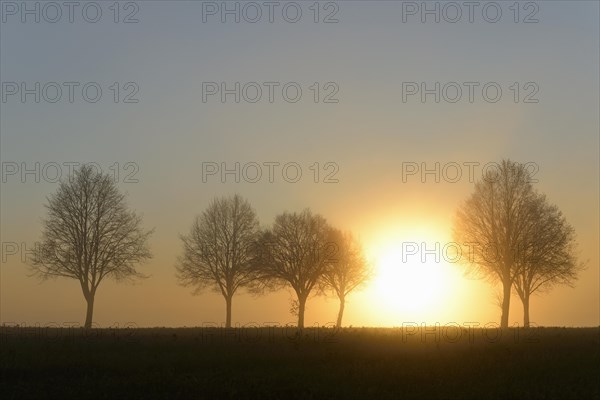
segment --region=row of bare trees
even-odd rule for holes
[[[584,268],[584,264],[577,261],[575,231],[558,208],[548,202],[547,197],[534,189],[530,173],[524,165],[504,159],[497,169],[488,171],[476,185],[473,193],[458,210],[454,227],[454,242],[470,245],[477,242],[478,246],[469,246],[470,257],[464,259],[469,272],[501,285],[502,289],[500,301],[501,311],[501,328],[508,328],[511,291],[515,291],[522,302],[524,311],[524,327],[530,326],[529,305],[531,296],[535,293],[546,291],[558,284],[573,285],[579,271]]]
[[[177,274],[182,284],[194,286],[197,292],[206,288],[215,289],[223,295],[226,305],[226,326],[230,328],[233,295],[240,289],[245,288],[256,294],[289,286],[295,291],[299,327],[303,327],[306,302],[311,293],[335,293],[341,302],[337,322],[341,326],[346,297],[350,292],[368,279],[371,271],[358,241],[349,233],[344,233],[330,226],[322,216],[313,214],[308,210],[298,213],[284,213],[278,216],[271,228],[261,229],[255,212],[247,201],[238,195],[214,199],[205,211],[195,219],[189,233],[181,236],[184,251],[177,264]],[[147,243],[152,231],[143,229],[140,216],[129,210],[125,197],[118,189],[112,177],[98,173],[92,166],[84,165],[71,176],[60,183],[58,190],[47,198],[47,216],[43,221],[42,243],[37,248],[31,264],[34,273],[43,279],[61,277],[75,279],[80,283],[87,305],[85,327],[92,327],[94,302],[98,287],[107,278],[121,280],[145,277],[134,267],[152,257]]]
[[[192,286],[198,291],[214,289],[223,295],[226,305],[226,326],[230,327],[233,296],[242,288],[256,294],[288,287],[297,295],[292,308],[298,315],[298,327],[303,327],[307,299],[312,294],[334,293],[341,301],[336,325],[341,326],[346,298],[350,292],[368,280],[372,272],[361,245],[355,237],[330,226],[323,217],[308,210],[298,213],[285,212],[277,216],[269,228],[261,229],[256,214],[248,202],[239,195],[215,199],[194,221],[188,234],[181,236],[184,250],[177,263],[177,274],[182,284]],[[458,210],[454,227],[455,242],[467,245],[467,270],[502,286],[501,305],[501,327],[507,328],[511,293],[515,291],[523,303],[525,327],[529,325],[529,301],[532,294],[544,291],[558,284],[572,285],[583,265],[577,262],[575,232],[562,213],[531,185],[531,177],[523,165],[505,159],[497,170],[489,171],[475,186],[475,190]],[[42,278],[63,277],[79,280],[87,305],[85,326],[91,328],[95,295],[101,282],[109,277],[118,280],[143,277],[134,266],[151,258],[147,240],[153,232],[142,228],[141,217],[129,209],[124,195],[120,193],[112,177],[99,173],[91,166],[83,165],[47,198],[47,216],[43,223],[42,241],[31,264],[34,272]],[[486,245],[472,246],[473,242]],[[496,253],[490,256],[490,247]]]
[[[207,288],[212,288],[223,295],[226,305],[226,327],[231,327],[232,302],[234,294],[243,287],[256,294],[288,287],[297,295],[292,307],[298,318],[298,327],[303,328],[306,303],[311,293],[322,293],[333,292],[339,298],[340,306],[336,325],[341,327],[346,297],[353,289],[366,282],[371,271],[359,242],[349,233],[344,233],[330,226],[323,217],[307,209],[300,213],[284,213],[277,216],[271,228],[261,230],[255,213],[248,201],[237,195],[215,199],[201,215],[196,218],[188,234],[181,237],[185,249],[177,264],[177,273],[182,284],[195,287],[197,291]]]

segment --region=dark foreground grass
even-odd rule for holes
[[[360,399],[455,398],[488,399],[600,399],[600,329],[536,328],[529,331],[511,329],[494,338],[500,332],[493,330],[437,330],[438,335],[415,329],[345,329],[341,331],[306,329],[301,336],[294,329],[272,328],[225,330],[213,328],[102,330],[4,328],[0,337],[0,396],[3,400],[26,398],[172,399],[176,398],[291,399],[352,398]]]

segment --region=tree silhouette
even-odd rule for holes
[[[328,263],[327,268],[323,275],[321,289],[323,292],[332,291],[338,298],[340,302],[336,325],[336,327],[341,328],[346,298],[349,293],[367,281],[371,277],[371,272],[363,251],[361,244],[353,237],[351,233],[344,233],[337,229],[331,229],[329,238],[330,242],[334,244],[334,253]]]
[[[304,317],[307,298],[323,277],[334,250],[334,246],[328,240],[329,228],[324,218],[318,214],[314,215],[307,209],[300,213],[290,213],[286,212],[276,217],[272,228],[263,232],[258,242],[254,267],[258,275],[259,287],[263,290],[267,288],[273,290],[289,285],[294,291],[297,297],[298,328],[304,328]]]
[[[575,231],[557,207],[548,203],[545,195],[539,195],[530,203],[531,223],[525,231],[525,240],[521,242],[516,260],[518,265],[514,283],[514,288],[522,302],[524,313],[524,326],[529,328],[530,322],[529,301],[532,294],[549,289],[558,284],[564,284],[571,285],[577,277],[577,272],[584,266],[577,263],[575,252],[576,242]]]
[[[209,287],[222,294],[226,302],[226,327],[231,327],[232,300],[234,295],[239,288],[249,285],[255,277],[251,264],[253,257],[252,251],[257,238],[258,222],[254,211],[249,203],[237,194],[232,197],[215,198],[201,216],[197,216],[188,235],[181,237],[184,247],[184,253],[179,259],[177,267],[177,274],[181,283],[186,286],[196,286],[195,293],[199,293],[203,289]]]
[[[465,247],[463,253],[469,255],[460,259],[469,267],[468,271],[487,278],[493,282],[499,281],[502,285],[501,328],[507,328],[510,302],[511,287],[517,275],[519,266],[516,260],[517,251],[522,248],[527,240],[526,230],[535,217],[531,205],[536,195],[530,183],[530,176],[524,165],[503,159],[496,170],[486,172],[481,180],[476,183],[474,192],[457,211],[454,227],[454,241]]]
[[[96,172],[91,165],[83,165],[59,185],[58,191],[47,198],[47,217],[43,222],[43,230],[41,244],[36,250],[31,265],[34,273],[44,279],[55,277],[63,277],[77,279],[80,283],[87,305],[85,327],[90,328],[92,324],[94,301],[100,283],[109,276],[117,280],[144,276],[135,270],[135,264],[145,261],[151,257],[146,241],[152,232],[141,229],[141,217],[128,210],[124,195],[119,192],[115,182],[110,176]]]

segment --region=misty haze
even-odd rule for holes
[[[600,399],[600,199],[600,6],[596,1],[271,1],[1,1],[0,6],[0,156],[1,160],[0,387],[1,398],[286,399],[355,398]]]

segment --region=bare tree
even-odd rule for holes
[[[43,238],[34,255],[31,266],[35,274],[44,279],[52,277],[63,277],[77,279],[80,283],[87,305],[85,327],[90,328],[92,324],[94,301],[97,290],[104,278],[111,277],[117,280],[144,276],[134,269],[136,264],[145,261],[151,257],[146,241],[152,232],[141,229],[141,218],[128,209],[124,195],[119,192],[115,181],[107,174],[98,173],[91,165],[83,165],[66,180],[61,182],[56,193],[48,197],[46,208],[49,216],[43,221]]]
[[[521,242],[518,251],[516,260],[518,267],[514,282],[514,288],[522,302],[524,313],[524,326],[529,328],[530,322],[529,301],[532,294],[551,289],[554,285],[561,284],[572,285],[576,279],[578,271],[583,268],[583,264],[578,264],[575,254],[576,242],[575,231],[558,208],[548,203],[544,195],[538,195],[531,203],[531,223],[526,230],[526,239]]]
[[[254,265],[258,275],[260,284],[264,288],[275,290],[288,285],[294,290],[297,297],[297,305],[298,327],[303,329],[306,302],[312,290],[316,288],[322,278],[335,247],[328,240],[329,228],[324,218],[319,215],[314,215],[307,209],[300,213],[290,213],[286,212],[276,217],[272,228],[263,232],[257,244],[258,248]]]
[[[226,302],[226,327],[231,327],[232,299],[237,290],[251,283],[255,275],[250,263],[253,259],[253,250],[258,231],[258,221],[255,213],[250,204],[237,194],[232,197],[215,198],[202,215],[196,218],[187,236],[180,236],[184,246],[184,252],[177,265],[177,271],[181,284],[188,286],[196,286],[195,293],[199,293],[203,289],[210,288],[222,294]]]
[[[510,302],[511,287],[517,275],[519,266],[515,259],[516,252],[527,239],[525,233],[526,228],[531,222],[532,215],[530,205],[536,195],[530,183],[530,176],[525,166],[508,160],[503,160],[494,171],[487,171],[481,180],[476,183],[474,192],[457,211],[454,227],[454,240],[464,247],[462,261],[469,267],[468,271],[495,282],[500,282],[502,286],[501,328],[507,328]]]
[[[330,242],[334,244],[334,253],[323,276],[321,288],[322,292],[332,291],[338,298],[340,302],[336,325],[337,329],[341,327],[345,304],[347,295],[355,289],[365,283],[371,277],[371,271],[368,263],[365,257],[363,249],[360,243],[353,237],[351,233],[344,233],[336,229],[332,229],[330,233]]]

